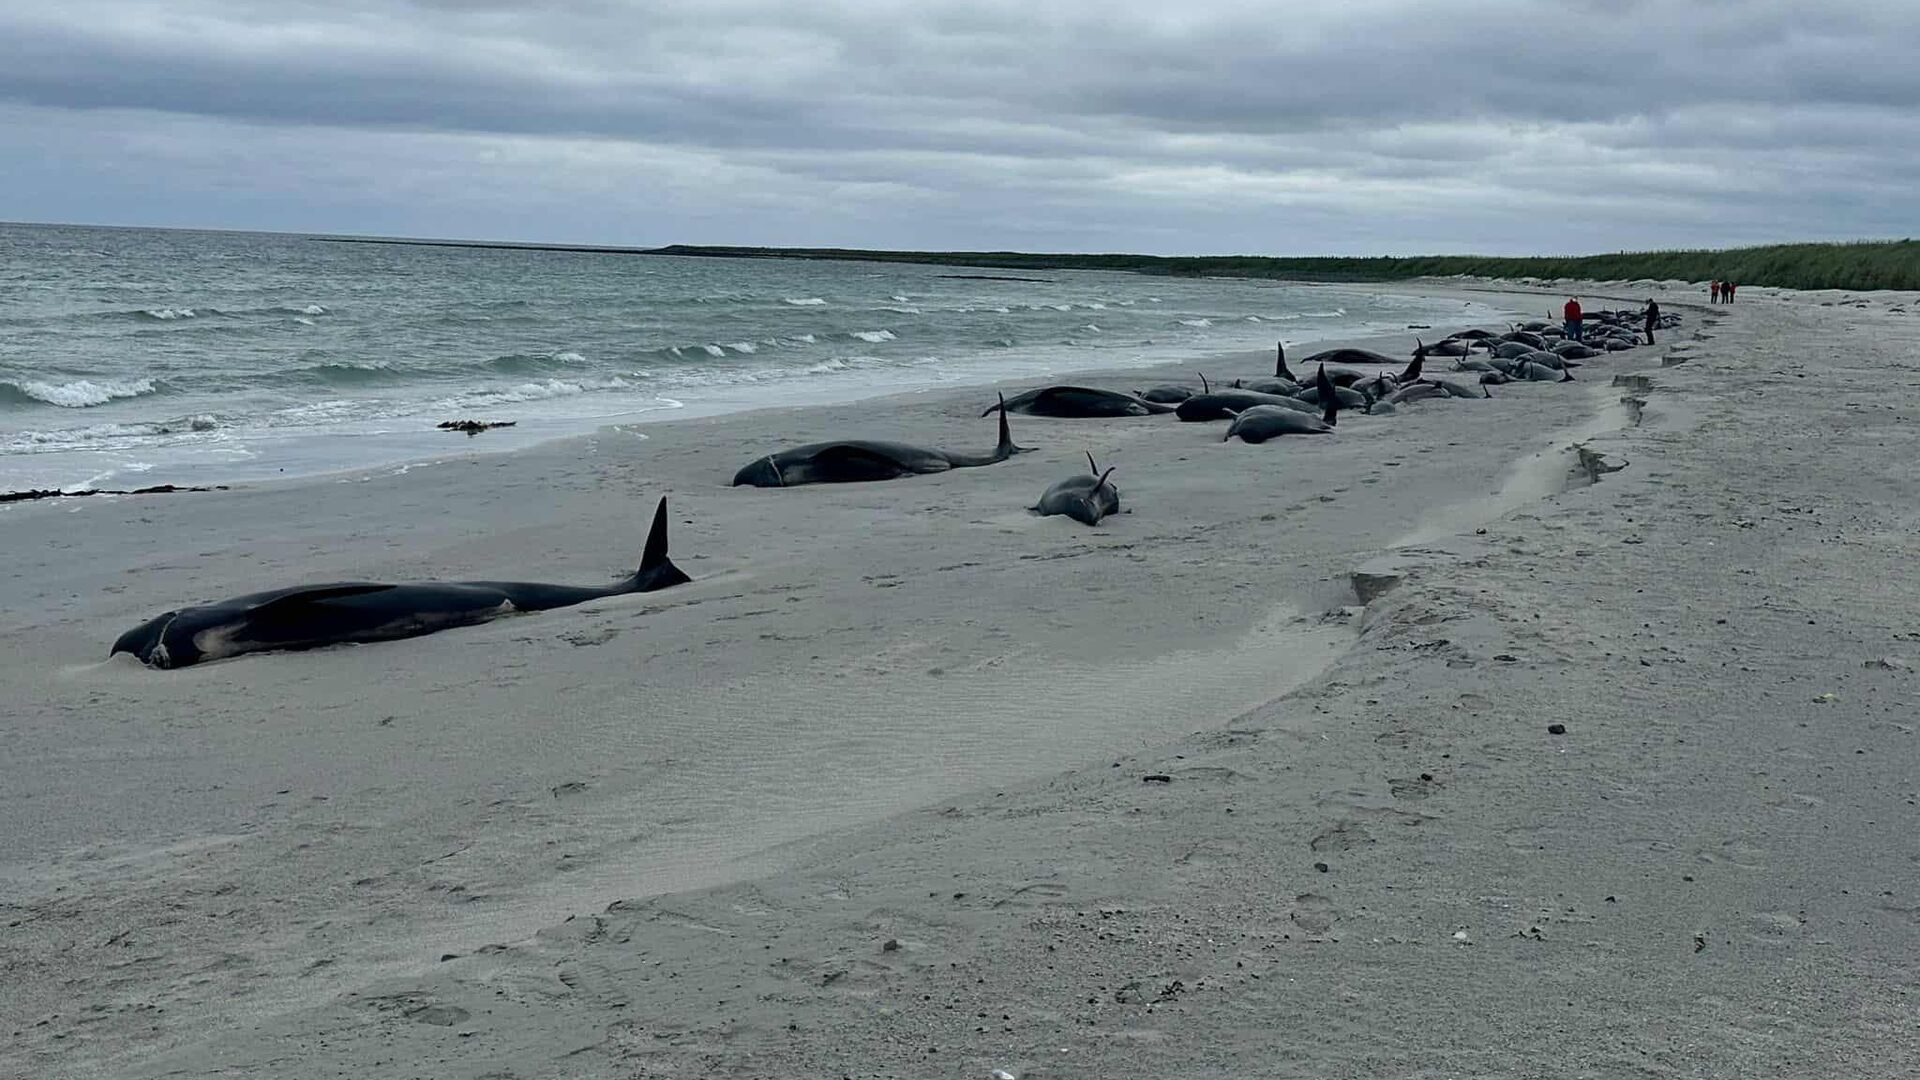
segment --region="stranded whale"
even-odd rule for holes
[[[260,651],[307,649],[337,644],[395,640],[488,621],[508,614],[549,610],[616,595],[656,591],[692,580],[668,559],[666,499],[660,500],[637,572],[606,587],[484,581],[389,584],[355,582],[296,587],[246,595],[218,603],[167,612],[121,635],[109,654],[128,653],[152,667],[168,669]]]
[[[781,487],[817,483],[868,482],[998,463],[1028,449],[1013,444],[1005,410],[1001,410],[999,421],[999,443],[990,454],[964,454],[887,441],[851,440],[815,443],[766,455],[739,469],[732,481],[733,486]]]

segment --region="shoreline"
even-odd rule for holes
[[[1733,767],[1696,738],[1672,768],[1644,759],[1625,679],[1711,675],[1726,651],[1643,669],[1659,643],[1696,655],[1714,638],[1628,638],[1656,582],[1687,597],[1687,618],[1728,607],[1730,565],[1687,529],[1733,544],[1756,509],[1688,486],[1733,482],[1677,464],[1731,436],[1695,414],[1730,406],[1701,380],[1757,377],[1767,364],[1713,342],[1758,340],[1743,320],[1836,318],[1773,303],[1721,313],[1687,303],[1677,341],[1592,361],[1581,385],[1496,388],[1492,401],[1439,403],[1260,448],[1218,443],[1218,425],[1012,419],[1027,455],[998,466],[887,483],[759,492],[720,487],[757,446],[868,433],[972,450],[988,442],[980,389],[674,421],[637,451],[611,433],[411,471],[209,495],[218,507],[158,499],[22,559],[1,630],[25,688],[5,806],[37,827],[1,852],[6,901],[31,921],[11,1013],[66,1017],[51,972],[114,959],[91,943],[126,929],[142,974],[91,977],[104,1021],[35,1029],[14,1060],[44,1073],[257,1070],[269,1059],[299,1075],[437,1061],[556,1077],[658,1069],[774,1075],[1009,1069],[1020,1076],[1112,1074],[1121,1047],[1172,1075],[1194,1075],[1201,1045],[1252,1068],[1274,1051],[1271,1015],[1320,1016],[1423,987],[1433,1001],[1467,1000],[1456,976],[1505,979],[1488,1001],[1537,1020],[1534,940],[1483,899],[1491,879],[1552,890],[1545,868],[1614,866],[1614,831],[1589,834],[1570,815],[1635,813],[1632,786]],[[640,508],[665,491],[673,501],[673,553],[693,585],[401,642],[157,673],[84,658],[137,612],[304,577],[595,577],[631,560]],[[1128,512],[1092,531],[1023,510],[1085,447],[1114,464]],[[1603,933],[1531,893],[1514,901],[1550,943]],[[1464,1035],[1437,1040],[1448,1068],[1472,1072],[1471,1039],[1504,1026],[1476,1003]],[[1630,462],[1590,487],[1576,476],[1572,441]],[[1532,817],[1554,853],[1536,868],[1505,828]],[[228,995],[255,1017],[225,1036],[199,1029]],[[65,531],[54,514],[17,515],[26,550]],[[1572,706],[1573,741],[1534,746],[1542,720]],[[1664,922],[1608,941],[1609,955],[1672,939]],[[1858,731],[1880,757],[1855,766],[1899,771],[1898,745]],[[1639,919],[1665,917],[1625,883],[1604,880]],[[197,517],[245,514],[233,537],[200,534]],[[1326,988],[1344,966],[1367,994],[1357,1005]],[[160,997],[170,1017],[151,1035],[138,1003]],[[1730,859],[1770,845],[1749,826],[1736,835]],[[1388,1054],[1436,1029],[1391,1027]],[[1676,580],[1619,562],[1659,554]],[[1356,604],[1353,572],[1389,589]],[[1818,549],[1795,551],[1818,593]],[[1323,1057],[1308,1072],[1337,1075],[1347,1057]],[[1403,1072],[1413,1058],[1352,1058]],[[1698,687],[1671,692],[1713,715]],[[1625,393],[1642,405],[1597,421]],[[1703,526],[1681,508],[1726,510]]]
[[[1157,359],[1140,364],[1049,367],[1041,374],[1006,374],[979,365],[958,367],[950,376],[913,385],[855,386],[825,382],[790,388],[793,402],[768,402],[710,387],[699,395],[678,394],[668,405],[571,419],[554,414],[555,408],[528,410],[525,406],[492,410],[489,415],[518,419],[515,427],[470,437],[424,427],[418,430],[365,433],[349,430],[273,435],[270,442],[323,444],[335,440],[369,440],[379,445],[369,451],[370,442],[359,443],[350,463],[333,466],[317,464],[318,455],[294,454],[316,462],[311,467],[281,474],[258,474],[236,465],[106,470],[86,480],[63,485],[40,481],[28,487],[75,490],[104,480],[122,486],[227,484],[236,487],[349,479],[391,470],[423,467],[479,456],[521,452],[620,431],[646,438],[645,432],[659,425],[796,408],[822,408],[862,404],[884,407],[925,395],[1038,384],[1064,378],[1107,380],[1173,378],[1199,365],[1245,362],[1254,347],[1223,346],[1177,362]],[[1354,336],[1335,333],[1289,340],[1303,348],[1338,342],[1401,353],[1404,340],[1420,332],[1412,329]],[[1423,296],[1428,294],[1388,287],[1378,291],[1393,296]],[[1485,300],[1462,297],[1464,303],[1487,305]],[[1495,307],[1494,314],[1514,314]],[[434,443],[454,443],[440,449]]]

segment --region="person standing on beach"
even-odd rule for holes
[[[1722,291],[1724,302],[1731,303],[1734,301],[1735,289],[1735,284],[1731,282],[1727,282],[1722,284]]]
[[[1716,303],[1720,301],[1722,289],[1721,283],[1717,280],[1710,281],[1710,288],[1711,302]]]
[[[1653,345],[1655,341],[1655,329],[1660,317],[1660,310],[1658,304],[1651,298],[1646,301],[1645,314],[1645,331],[1648,345]]]
[[[1563,309],[1565,334],[1568,339],[1577,342],[1583,341],[1583,314],[1581,306],[1577,299],[1570,297]]]

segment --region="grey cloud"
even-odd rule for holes
[[[271,225],[317,228],[406,217],[402,196],[439,203],[430,213],[460,235],[498,235],[478,192],[495,192],[527,236],[597,227],[578,194],[591,189],[656,240],[1277,251],[1360,242],[1382,250],[1585,242],[1698,230],[1699,242],[1896,228],[1899,211],[1878,204],[1912,176],[1920,71],[1905,60],[1920,42],[1920,15],[1910,3],[1864,3],[1829,12],[1789,3],[1498,0],[1446,3],[1369,0],[1347,4],[892,2],[547,3],[357,1],[297,15],[264,0],[70,0],[0,10],[0,103],[12,103],[0,142],[65,130],[93,133],[68,161],[138,218],[143,198],[116,187],[114,160],[143,160],[164,193],[144,196],[151,204],[215,206],[212,185],[242,183],[270,217],[277,183],[289,192]],[[367,189],[340,203],[285,167],[320,144]],[[409,162],[409,188],[378,191],[381,160]],[[0,193],[47,202],[51,188],[0,178]],[[1707,205],[1739,205],[1735,220],[1698,222]],[[316,204],[329,207],[325,222],[299,218]]]

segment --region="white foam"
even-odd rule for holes
[[[824,299],[816,297],[808,298],[785,298],[784,302],[790,305],[797,306],[822,306],[827,303]]]
[[[32,381],[16,384],[24,394],[47,403],[66,408],[81,408],[98,405],[117,399],[134,397],[153,392],[155,387],[151,380],[112,381],[98,382],[82,379],[60,384]]]
[[[1082,329],[1097,333],[1104,331],[1096,324],[1090,323],[1084,325]]]
[[[909,306],[882,306],[881,310],[902,314],[915,315],[922,314],[921,309]]]
[[[587,362],[586,358],[580,353],[568,351],[562,351],[552,354],[552,358],[555,362],[567,364],[583,364]]]
[[[627,389],[632,385],[621,377],[601,380],[584,380],[577,382],[555,379],[520,384],[506,389],[483,392],[460,399],[460,403],[468,407],[479,405],[537,401],[578,395],[598,390]]]
[[[302,309],[302,313],[306,315],[313,316],[323,315],[327,313],[327,309],[321,305],[315,304],[310,304]]]
[[[313,326],[317,324],[311,318],[296,316],[293,320],[300,325]]]
[[[896,340],[896,335],[888,330],[853,331],[850,335],[852,337],[870,343],[879,343],[887,341]]]
[[[1178,320],[1181,325],[1198,328],[1204,328],[1213,326],[1212,320],[1204,318]]]
[[[722,346],[715,344],[707,344],[702,347],[709,355],[716,357],[725,357],[725,351]]]
[[[1072,304],[1053,304],[1055,305],[1047,305],[1057,311],[1068,311],[1072,310]]]
[[[793,340],[811,345],[817,343],[817,338],[812,334],[803,334],[795,336]]]
[[[901,294],[895,294],[889,297],[892,300],[901,303],[907,303],[911,300],[908,296]]]
[[[726,343],[725,348],[733,350],[738,353],[750,355],[758,352],[758,347],[753,343],[747,342]]]
[[[146,309],[143,313],[152,318],[160,320],[167,321],[184,318],[193,318],[197,316],[195,310],[190,308],[168,308]]]

